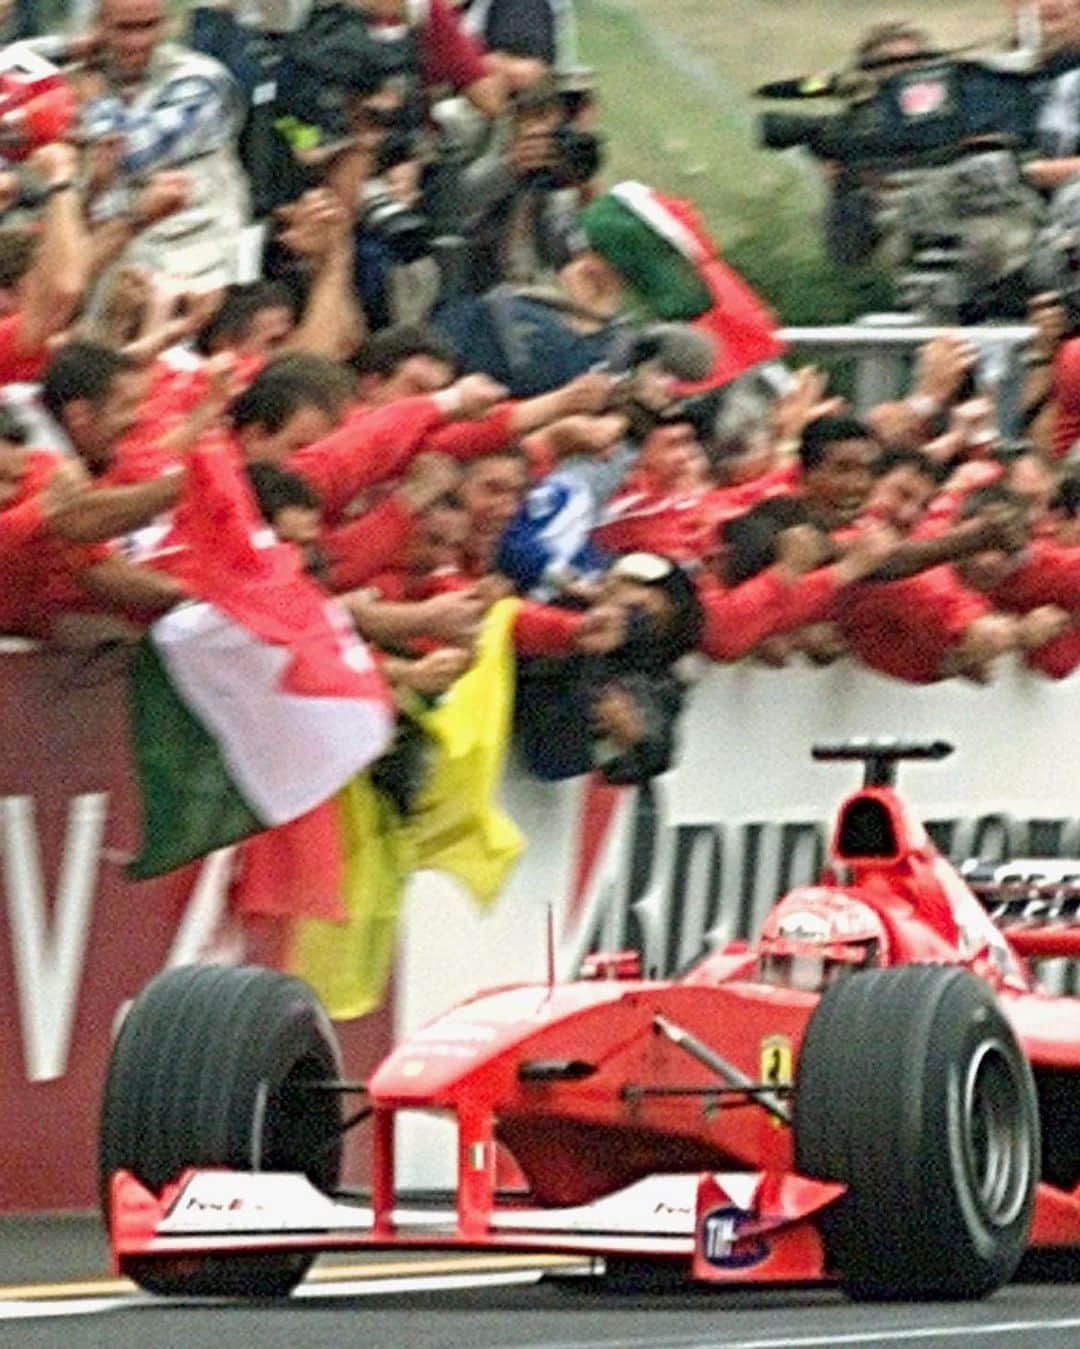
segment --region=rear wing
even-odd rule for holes
[[[867,739],[856,738],[835,744],[821,743],[812,746],[812,759],[820,762],[843,761],[858,761],[864,764],[864,787],[895,787],[897,764],[902,760],[922,760],[939,761],[953,753],[953,746],[945,741],[906,741],[895,738]]]
[[[1064,958],[1080,960],[1080,858],[1023,858],[1001,863],[990,863],[974,860],[962,864],[961,874],[998,928],[1002,931],[1018,954],[1031,958]]]

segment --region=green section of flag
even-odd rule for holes
[[[216,742],[186,708],[174,688],[148,635],[137,647],[129,673],[130,722],[142,808],[142,842],[138,856],[126,867],[129,878],[140,881],[168,872],[262,830],[264,826],[242,798],[229,777]]]

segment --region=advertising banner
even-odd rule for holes
[[[138,840],[138,820],[127,737],[121,657],[105,653],[45,653],[23,644],[4,642],[0,655],[0,992],[0,1211],[85,1208],[97,1203],[96,1137],[99,1102],[113,1030],[127,1003],[158,970],[214,956],[229,860],[222,854],[158,880],[135,884],[122,871]],[[343,1030],[348,1073],[362,1079],[391,1045],[390,1007]]]

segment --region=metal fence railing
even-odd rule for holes
[[[849,325],[820,327],[792,327],[781,330],[795,355],[810,358],[825,356],[849,359],[854,367],[854,403],[858,412],[880,402],[900,397],[906,392],[908,374],[917,349],[936,336],[959,332],[976,346],[980,353],[976,376],[980,389],[995,390],[999,398],[1001,429],[1007,437],[1018,431],[1018,403],[1022,372],[1018,354],[1035,331],[1028,325],[1017,323],[988,324],[962,328],[933,326],[911,321],[904,315],[869,316]]]

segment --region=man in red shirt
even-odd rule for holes
[[[475,459],[465,467],[459,492],[469,518],[469,527],[464,550],[464,568],[470,576],[483,576],[491,571],[502,534],[521,507],[529,484],[529,471],[527,461],[521,453],[509,449]]]
[[[709,552],[715,532],[715,518],[711,509],[712,495],[707,475],[707,460],[691,423],[675,418],[659,422],[644,438],[639,459],[623,485],[607,504],[592,539],[603,549],[614,553],[653,552],[683,563],[698,562]]]
[[[803,644],[803,633],[833,618],[843,591],[879,566],[891,550],[893,536],[879,525],[862,530],[838,558],[827,536],[809,522],[805,503],[794,497],[779,497],[762,501],[752,510],[724,524],[723,553],[720,575],[705,571],[696,583],[705,615],[701,651],[715,662],[735,661],[751,653],[763,653],[763,643],[769,643],[769,662],[780,664]]]
[[[989,602],[967,590],[943,563],[972,546],[977,533],[972,529],[972,538],[941,539],[919,544],[908,543],[894,534],[877,567],[860,571],[865,579],[836,593],[828,615],[838,626],[852,653],[874,670],[911,682],[929,682],[957,672],[985,679],[996,657],[1015,645],[1015,631],[1010,621],[993,612]],[[859,525],[872,491],[880,449],[876,440],[863,424],[851,418],[821,417],[807,424],[800,448],[802,490],[799,496],[812,522],[829,534],[841,557],[852,547],[864,548],[866,528],[882,528],[871,519]]]
[[[49,341],[68,327],[77,312],[87,284],[91,248],[85,231],[82,194],[77,183],[78,155],[73,146],[55,142],[37,150],[28,163],[44,181],[44,200],[37,234],[9,229],[0,232],[0,384],[38,380],[48,362]]]
[[[130,424],[140,392],[131,363],[114,352],[85,343],[72,343],[61,349],[45,373],[43,400],[72,442],[72,457],[20,447],[14,427],[0,433],[4,491],[0,494],[0,628],[33,636],[51,636],[56,618],[65,611],[108,608],[128,616],[149,617],[172,606],[184,593],[174,580],[128,562],[107,541],[143,525],[176,502],[183,480],[182,470],[166,478],[130,486],[95,489],[92,478],[108,465],[110,446]]]
[[[1016,646],[1025,653],[1028,665],[1054,678],[1063,678],[1080,665],[1080,548],[1065,547],[1050,537],[1035,537],[1022,548],[988,547],[956,563],[954,570],[966,586],[984,596],[1000,611],[1015,616]],[[972,494],[965,503],[961,514],[970,517],[991,504],[1020,504],[1020,499],[1003,487],[993,486]]]
[[[357,392],[360,400],[369,406],[380,406],[401,398],[436,392],[450,384],[455,378],[457,366],[452,350],[434,331],[422,325],[400,324],[384,328],[371,335],[349,362],[357,376]]]

